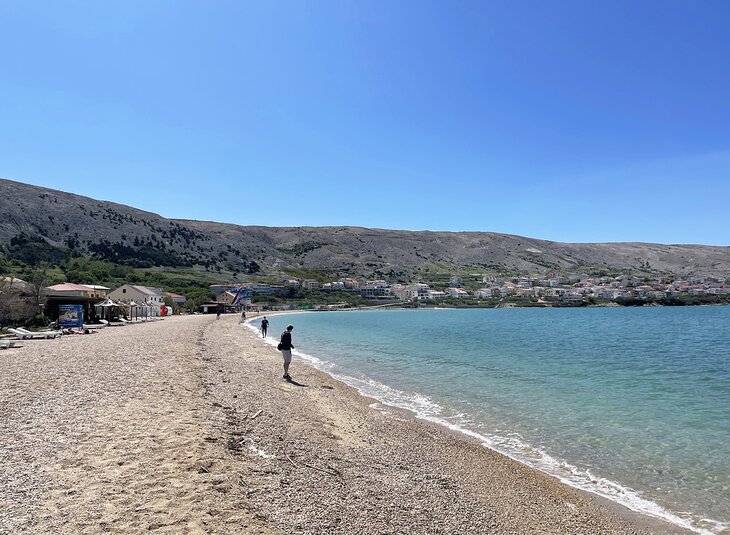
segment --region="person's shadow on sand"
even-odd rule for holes
[[[308,385],[299,383],[291,378],[289,378],[285,380],[290,384],[300,387],[308,387]]]

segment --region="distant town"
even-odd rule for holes
[[[462,276],[451,276],[448,287],[436,288],[424,283],[393,284],[383,280],[361,280],[345,277],[328,282],[322,282],[312,279],[286,279],[280,286],[260,283],[218,284],[209,287],[217,295],[217,302],[230,307],[241,302],[241,294],[246,296],[244,300],[248,306],[257,307],[256,296],[280,295],[286,287],[297,287],[314,292],[339,292],[361,297],[370,302],[405,304],[409,303],[434,304],[447,302],[456,306],[463,302],[488,305],[509,304],[516,306],[532,304],[538,306],[581,306],[606,303],[629,304],[655,303],[660,304],[681,304],[673,301],[686,297],[715,296],[730,296],[730,281],[724,278],[659,278],[649,281],[628,275],[593,277],[585,273],[563,275],[554,273],[541,277],[524,276],[510,277],[484,275],[478,288],[466,289]],[[329,309],[338,305],[328,305]]]
[[[329,281],[310,279],[282,278],[278,284],[251,281],[213,284],[205,288],[196,288],[190,296],[140,284],[123,284],[114,289],[98,284],[63,283],[46,286],[12,277],[0,278],[0,318],[4,324],[43,324],[43,320],[63,323],[65,317],[71,318],[82,328],[100,322],[120,322],[183,313],[223,313],[227,312],[304,309],[327,310],[375,306],[422,307],[559,307],[730,304],[730,279],[714,277],[685,278],[669,277],[646,278],[624,274],[613,276],[592,276],[586,273],[566,274],[550,273],[543,276],[505,276],[472,274],[467,277],[453,276],[442,286],[420,282],[401,284],[379,279],[373,280],[344,277]]]

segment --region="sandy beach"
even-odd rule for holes
[[[350,387],[296,360],[290,371],[298,385],[281,380],[281,356],[229,314],[217,321],[214,316],[170,317],[162,321],[104,329],[97,334],[24,342],[23,348],[0,351],[0,533],[122,533],[369,534],[373,533],[514,534],[677,534],[689,532],[577,490],[450,431],[391,410],[385,415]]]

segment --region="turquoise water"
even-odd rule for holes
[[[290,321],[295,327],[293,339],[300,356],[386,404],[410,409],[420,416],[469,433],[489,446],[558,477],[575,486],[607,496],[630,507],[704,532],[718,533],[730,523],[730,307],[432,310],[325,312],[271,317],[270,334],[277,336]]]

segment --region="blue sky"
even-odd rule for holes
[[[636,241],[730,245],[730,1],[498,1],[450,2],[410,1],[184,2],[35,2],[0,0],[0,176],[122,203],[173,217],[276,226],[355,225],[380,228],[495,231],[561,241]]]

